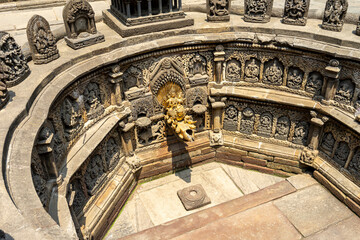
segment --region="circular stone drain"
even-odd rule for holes
[[[212,202],[206,194],[205,191],[201,185],[197,184],[198,185],[191,186],[178,191],[177,193],[180,199],[186,210],[192,210],[203,206]]]

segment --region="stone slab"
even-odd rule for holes
[[[275,205],[283,212],[292,223],[301,233],[305,237],[309,236],[337,222],[355,215],[349,209],[332,195],[321,185],[315,185],[310,187],[309,187],[275,201]]]
[[[311,175],[307,174],[299,174],[301,175],[297,175],[287,178],[287,182],[288,180],[295,188],[299,190],[300,189],[311,186],[318,183]]]
[[[286,240],[293,239],[291,240],[300,239],[302,237],[288,220],[272,203],[267,203],[255,208],[221,219],[196,230],[187,233],[173,239],[175,240],[202,239],[212,240],[225,239],[258,240],[260,239],[273,240]]]

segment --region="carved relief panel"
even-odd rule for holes
[[[340,81],[339,85],[335,94],[334,100],[340,103],[350,105],[352,100],[355,88],[355,87],[354,83],[350,80],[344,80]]]
[[[275,138],[278,139],[283,140],[287,140],[289,134],[290,126],[290,121],[288,117],[287,116],[283,116],[277,119],[276,127]]]
[[[299,68],[295,67],[291,67],[288,69],[287,82],[287,86],[290,88],[296,89],[300,89],[302,85],[304,74],[304,72]]]
[[[346,0],[327,0],[325,7],[323,18],[323,21],[321,26],[323,29],[340,32],[342,29],[344,22],[345,16],[347,12],[348,6],[348,1]]]
[[[285,0],[284,16],[283,17],[282,22],[286,24],[296,25],[305,26],[307,21],[308,12],[309,10],[310,0]]]
[[[244,6],[245,11],[244,20],[248,22],[269,22],[271,16],[273,4],[273,0],[245,0],[244,2],[245,4],[245,8]]]
[[[245,70],[245,76],[244,80],[248,82],[257,82],[259,81],[260,69],[260,61],[254,58],[249,59],[251,60],[246,61]]]
[[[321,93],[322,88],[323,84],[323,79],[324,79],[320,72],[312,72],[310,73],[309,73],[305,89],[308,92],[316,95],[320,95]]]
[[[237,131],[238,125],[238,111],[236,107],[231,105],[225,109],[225,113],[223,127],[226,130],[233,131]]]
[[[225,77],[227,81],[234,82],[239,82],[241,77],[241,63],[238,61],[234,59],[228,61],[226,65],[225,72]]]
[[[284,66],[283,65],[278,59],[274,59],[265,63],[264,71],[264,75],[263,82],[268,84],[277,85],[282,85],[283,81]]]
[[[254,111],[249,106],[242,111],[240,127],[240,132],[245,134],[249,134],[249,135],[253,134],[254,129],[255,117]]]

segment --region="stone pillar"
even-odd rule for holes
[[[137,0],[137,9],[138,17],[141,17],[141,0]]]
[[[130,6],[130,1],[126,1],[125,4],[126,2],[126,14],[127,18],[130,18],[131,17]]]
[[[182,11],[182,0],[178,0],[178,10],[181,11]]]
[[[325,69],[326,85],[325,94],[325,98],[322,102],[323,104],[328,105],[330,104],[330,101],[334,99],[335,92],[339,81],[339,76],[341,69],[340,65],[338,60],[334,59],[330,60],[329,64]]]
[[[217,47],[216,45],[216,50],[214,53],[215,71],[215,81],[217,84],[221,84],[222,80],[222,77],[223,63],[225,59],[225,55],[224,48],[222,45],[218,45]]]
[[[110,78],[109,81],[113,86],[113,92],[112,90],[111,96],[112,104],[116,104],[116,105],[120,106],[122,102],[122,98],[121,83],[123,80],[122,75],[123,77],[123,72],[119,71],[115,71],[119,69],[114,68],[112,72],[109,75]],[[116,102],[113,102],[114,101]]]
[[[151,0],[148,0],[148,15],[152,15],[152,9]]]
[[[308,148],[313,150],[317,150],[319,146],[319,142],[321,130],[324,123],[328,121],[328,118],[326,117],[319,118],[317,115],[318,114],[314,111],[311,111],[311,117],[312,115],[311,122],[310,132],[309,135],[310,141],[308,145]]]
[[[173,10],[173,5],[172,0],[169,0],[169,11],[172,12]]]
[[[134,154],[134,150],[133,143],[132,138],[133,140],[133,133],[135,124],[134,122],[126,123],[122,122],[119,124],[121,128],[121,136],[122,140],[125,145],[124,146],[126,152],[126,156],[133,156]]]
[[[159,0],[159,12],[160,14],[163,13],[162,8],[162,0]]]

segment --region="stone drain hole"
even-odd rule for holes
[[[190,210],[196,209],[211,203],[210,199],[207,195],[204,189],[201,184],[197,184],[180,190],[177,193],[185,209],[189,211]]]

